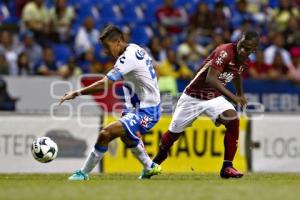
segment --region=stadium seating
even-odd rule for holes
[[[110,23],[116,23],[120,22],[122,18],[120,10],[118,5],[110,2],[108,2],[106,3],[101,5],[100,14],[100,19],[105,22]]]
[[[139,23],[143,23],[144,21],[144,16],[142,11],[140,7],[135,4],[131,3],[125,3],[121,5],[123,22],[128,24],[131,23],[135,24]]]
[[[139,44],[144,45],[146,45],[148,43],[149,39],[152,35],[153,34],[151,29],[147,26],[135,26],[134,28],[133,26],[131,37],[132,37],[132,41]]]
[[[68,60],[73,54],[68,45],[62,44],[54,44],[52,47],[53,51],[55,55],[55,58],[59,61],[63,63],[66,63]]]

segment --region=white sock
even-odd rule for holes
[[[135,147],[134,148],[130,148],[130,149],[135,157],[137,158],[144,167],[144,169],[150,169],[153,162],[145,150],[144,146],[142,141],[140,140],[139,144]]]
[[[82,172],[86,173],[90,173],[103,157],[105,152],[101,152],[97,150],[94,148],[90,153],[86,160],[85,161],[85,162],[82,168],[81,169]]]

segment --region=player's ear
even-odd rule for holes
[[[116,42],[119,46],[121,43],[121,39],[117,39]]]
[[[113,44],[115,47],[119,47],[120,45],[120,40],[118,39],[114,41]]]

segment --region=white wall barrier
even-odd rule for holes
[[[16,110],[21,113],[46,113],[59,111],[63,111],[69,114],[70,109],[64,110],[67,107],[57,107],[60,97],[68,91],[78,89],[80,86],[80,78],[73,78],[66,81],[58,78],[52,77],[37,76],[27,77],[10,77],[8,76],[4,78],[7,83],[8,91],[11,96],[19,98],[16,105]],[[65,105],[69,105],[72,111],[76,110],[84,104],[89,103],[89,105],[84,107],[81,114],[87,113],[93,115],[97,115],[101,111],[92,96],[83,96],[75,99],[72,103],[66,102]]]
[[[253,120],[251,128],[252,138],[252,172],[300,172],[300,115],[289,115],[281,114],[279,115],[265,115],[262,119],[258,120]]]
[[[0,173],[57,173],[68,172],[70,173],[82,166],[86,156],[95,143],[98,134],[98,130],[100,121],[100,117],[92,116],[83,118],[84,124],[80,123],[78,117],[73,117],[67,120],[55,120],[49,116],[15,115],[3,115],[1,112],[0,119]],[[59,146],[58,157],[52,162],[46,164],[37,162],[32,156],[31,151],[31,145],[34,138],[42,136],[48,136],[54,140]],[[99,167],[96,167],[94,171],[99,171]]]

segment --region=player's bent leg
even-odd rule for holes
[[[152,176],[160,174],[162,170],[160,166],[152,161],[148,154],[147,153],[144,147],[142,140],[134,140],[125,136],[122,136],[121,139],[131,151],[133,155],[137,158],[144,167],[144,168],[140,176],[139,175],[139,179],[150,179]]]
[[[226,130],[224,140],[224,146],[225,150],[224,155],[224,160],[222,168],[220,172],[220,176],[223,178],[240,178],[244,175],[243,174],[234,168],[232,162],[235,156],[237,150],[239,134],[239,119],[235,110],[228,110],[224,112],[223,112],[218,119],[218,122],[223,124],[226,128]]]
[[[103,147],[107,147],[109,142],[118,137],[123,137],[121,136],[125,135],[125,130],[121,122],[119,121],[115,121],[107,126],[101,130],[97,140],[97,145]]]
[[[140,161],[144,167],[144,169],[140,178],[145,179],[143,178],[148,178],[161,172],[161,167],[152,161],[147,153],[141,140],[141,135],[147,133],[158,121],[160,117],[160,110],[159,105],[153,107],[143,108],[138,109],[134,112],[130,112],[123,116],[120,120],[123,126],[125,131],[125,136],[121,137],[122,141],[126,143],[129,147],[134,156]]]
[[[70,180],[89,180],[88,173],[90,173],[103,157],[108,148],[108,143],[112,140],[123,135],[124,134],[124,130],[121,123],[117,121],[110,124],[100,131],[97,141],[97,142],[87,158],[83,166],[80,170],[75,171],[73,175],[68,178]]]
[[[172,133],[172,132],[168,130],[166,133],[164,133],[160,141],[159,147],[159,151],[158,152],[153,160],[155,163],[160,164],[165,160],[168,156],[169,151],[173,145],[175,141],[177,141],[182,134],[182,132],[180,133]]]
[[[142,165],[143,165],[144,169],[150,169],[153,162],[147,153],[144,147],[143,141],[141,139],[135,140],[130,139],[125,136],[124,135],[121,139],[131,151],[135,158],[137,158]]]
[[[189,126],[203,111],[203,107],[201,101],[197,99],[191,97],[183,93],[178,102],[169,127],[168,132],[164,133],[160,141],[159,150],[153,161],[158,164],[161,164],[167,157],[170,149],[174,143],[182,134],[187,126]]]

